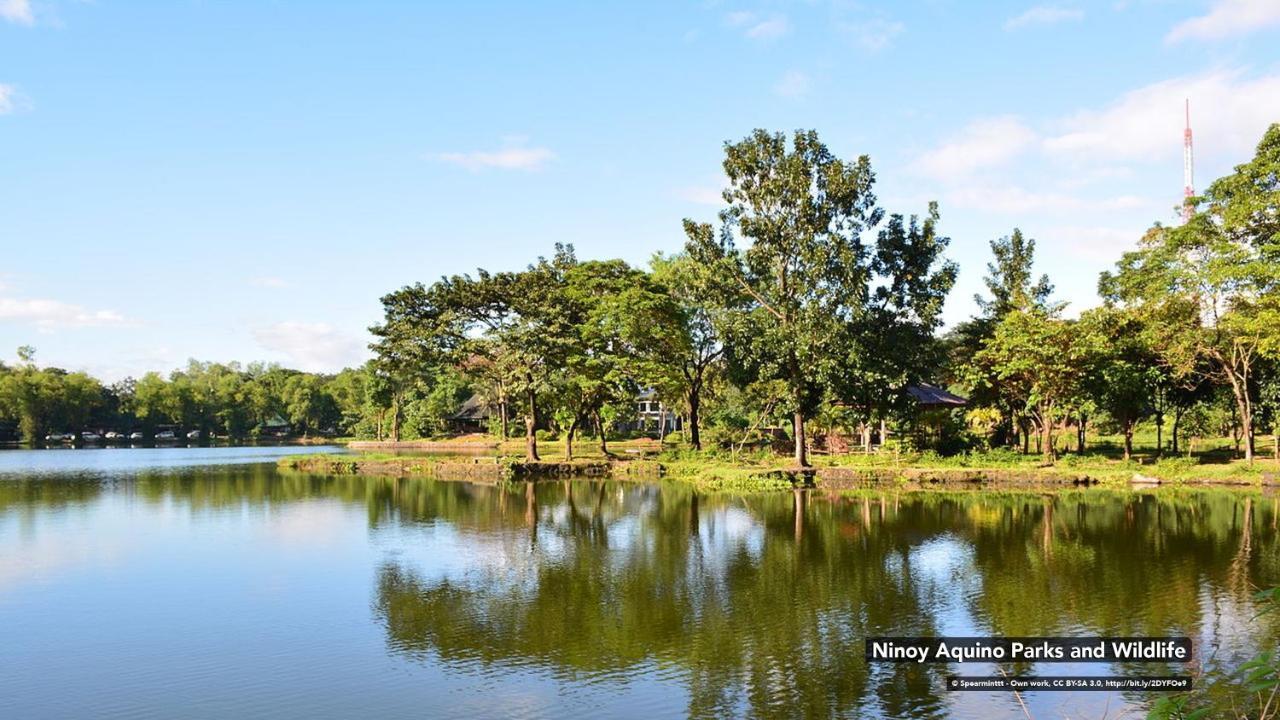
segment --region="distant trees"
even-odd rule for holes
[[[309,373],[268,365],[190,361],[185,368],[163,375],[154,371],[136,379],[126,378],[107,387],[87,374],[36,365],[34,349],[23,347],[19,354],[22,362],[12,367],[0,366],[0,433],[6,424],[14,426],[23,442],[38,442],[51,433],[88,431],[153,432],[162,425],[232,438],[249,438],[290,428],[305,436],[316,431],[374,435],[377,429],[373,419],[380,411],[369,391],[371,373],[368,368],[349,369],[335,375]],[[440,422],[433,417],[421,419],[424,427],[438,428]]]
[[[63,427],[81,427],[104,401],[103,388],[99,382],[83,373],[71,373],[55,368],[38,368],[35,363],[35,350],[28,345],[18,349],[19,364],[11,368],[0,368],[0,415],[14,419],[23,440],[29,442],[38,441],[51,431],[60,431]]]

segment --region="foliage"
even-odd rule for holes
[[[1138,313],[1149,330],[1148,339],[1174,377],[1186,377],[1207,367],[1213,379],[1231,389],[1245,442],[1245,457],[1252,460],[1256,373],[1261,362],[1280,353],[1280,247],[1275,228],[1280,206],[1276,175],[1280,170],[1280,126],[1273,125],[1267,132],[1253,161],[1236,168],[1236,172],[1212,184],[1201,207],[1189,222],[1178,228],[1156,225],[1146,234],[1139,249],[1125,254],[1114,273],[1103,273],[1099,290],[1111,303]]]
[[[1001,383],[1010,397],[1015,398],[1017,411],[1030,418],[1040,432],[1044,456],[1052,462],[1056,455],[1054,432],[1065,420],[1071,401],[1082,393],[1089,365],[1099,352],[1103,342],[1098,333],[1087,323],[1070,321],[1041,310],[1009,312],[997,325],[993,336],[974,358],[971,380],[975,385],[995,381]]]

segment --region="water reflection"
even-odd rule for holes
[[[603,483],[545,485],[523,491],[425,484],[399,486],[383,509],[403,522],[445,518],[461,531],[488,537],[517,530],[528,542],[496,545],[496,553],[532,554],[532,562],[504,562],[464,575],[426,571],[401,560],[385,563],[378,573],[377,607],[395,652],[476,672],[529,665],[585,682],[651,673],[678,678],[687,689],[689,715],[826,716],[850,714],[887,717],[980,716],[1012,698],[941,695],[939,680],[945,669],[895,665],[866,667],[861,640],[868,635],[993,634],[1187,635],[1218,645],[1216,662],[1235,658],[1276,637],[1274,627],[1255,635],[1246,630],[1251,590],[1280,578],[1275,531],[1276,501],[1222,492],[1015,494],[888,494],[833,498],[804,493],[739,498],[698,496],[687,489]],[[1072,711],[1114,709],[1123,698],[1073,698]],[[1013,672],[1105,673],[1109,668],[1083,666],[1009,668]],[[1063,695],[1037,699],[1059,717]],[[1112,669],[1156,675],[1156,665]],[[1237,633],[1223,633],[1223,613],[1235,619]]]
[[[1252,590],[1280,583],[1276,496],[1222,491],[939,493],[875,493],[835,496],[803,492],[736,497],[699,495],[684,485],[592,480],[506,485],[280,474],[268,466],[227,470],[192,469],[139,472],[109,482],[86,476],[0,482],[0,537],[7,551],[46,547],[50,536],[37,525],[53,516],[123,507],[139,522],[172,515],[248,517],[261,532],[239,552],[283,546],[337,552],[332,529],[353,516],[366,529],[371,555],[352,575],[325,582],[372,585],[364,612],[392,660],[430,671],[431,683],[444,684],[440,675],[477,679],[490,690],[536,680],[596,697],[635,697],[634,715],[652,714],[639,699],[661,697],[692,717],[993,717],[1017,711],[1011,696],[941,691],[945,667],[866,664],[862,640],[869,635],[1189,635],[1199,640],[1207,663],[1229,663],[1280,637],[1272,620],[1253,621]],[[1083,693],[1030,695],[1034,717],[1099,717],[1146,699]],[[1009,670],[1103,675],[1104,665]],[[563,715],[553,692],[538,711]],[[481,715],[509,712],[473,698]],[[252,622],[238,615],[232,625],[252,629]],[[1157,675],[1154,665],[1127,669]]]

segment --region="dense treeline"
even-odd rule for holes
[[[978,315],[940,335],[940,313],[957,275],[934,203],[915,215],[889,211],[878,203],[869,158],[838,159],[811,130],[787,135],[758,131],[725,147],[723,207],[714,223],[686,219],[684,251],[655,257],[646,269],[617,260],[580,260],[566,244],[522,270],[457,275],[401,288],[382,298],[386,318],[373,328],[375,358],[362,367],[322,376],[263,365],[197,363],[164,378],[155,373],[106,387],[86,375],[36,366],[27,348],[16,367],[0,367],[0,426],[31,440],[57,430],[173,426],[236,438],[289,430],[396,439],[442,434],[463,400],[475,397],[493,434],[524,436],[526,456],[537,459],[539,440],[557,436],[572,457],[576,440],[590,435],[607,454],[610,434],[636,418],[636,397],[643,391],[679,416],[681,437],[694,448],[787,443],[796,464],[807,464],[811,450],[894,442],[948,452],[1008,447],[1054,459],[1065,450],[1086,452],[1090,431],[1120,435],[1128,458],[1138,426],[1155,427],[1155,453],[1191,452],[1189,438],[1231,436],[1241,456],[1252,459],[1257,435],[1276,434],[1280,397],[1280,130],[1270,127],[1253,158],[1191,200],[1191,220],[1177,227],[1155,224],[1098,284],[1104,304],[1069,318],[1048,277],[1035,274],[1035,241],[1018,230],[994,241]],[[923,411],[910,391],[926,383],[941,384],[970,399],[965,411]]]
[[[349,397],[350,381],[267,366],[190,362],[184,370],[175,371],[166,378],[155,372],[107,385],[83,373],[36,365],[32,347],[19,348],[19,363],[11,367],[0,366],[0,424],[27,441],[37,441],[52,433],[84,431],[144,432],[149,439],[161,427],[241,438],[276,432],[295,424],[301,432],[337,428],[343,420],[343,401]]]

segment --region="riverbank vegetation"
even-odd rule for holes
[[[1176,227],[1157,224],[1098,283],[1105,304],[1071,317],[1047,276],[1035,274],[1035,241],[1018,230],[993,241],[979,315],[941,334],[939,312],[957,276],[936,204],[913,216],[880,207],[869,160],[835,158],[812,131],[787,136],[760,131],[725,147],[726,186],[717,225],[687,219],[685,252],[655,258],[648,272],[617,261],[582,261],[565,245],[521,271],[479,272],[401,288],[383,298],[385,321],[375,327],[376,369],[392,385],[392,418],[407,396],[460,372],[496,415],[501,437],[519,417],[527,460],[539,458],[539,440],[558,438],[571,458],[577,438],[591,432],[606,455],[609,430],[634,415],[637,394],[647,389],[677,416],[680,443],[702,453],[787,450],[792,467],[806,467],[849,450],[962,464],[1017,454],[1017,464],[1111,462],[1109,453],[1089,449],[1098,434],[1118,435],[1120,459],[1222,465],[1237,473],[1229,458],[1194,446],[1203,438],[1232,437],[1232,454],[1251,464],[1259,435],[1276,434],[1280,374],[1280,126],[1270,128],[1253,159],[1190,201],[1190,221]],[[1154,428],[1154,447],[1141,459],[1134,439],[1143,428]],[[936,391],[935,383],[968,396],[968,402]]]
[[[1156,222],[1098,283],[1103,305],[1078,312],[1055,298],[1052,279],[1035,268],[1036,241],[1018,228],[992,241],[977,315],[943,332],[940,313],[957,277],[939,207],[885,208],[875,196],[875,174],[867,157],[837,158],[812,130],[788,134],[759,131],[725,146],[723,207],[715,218],[685,219],[683,252],[655,256],[646,268],[615,260],[582,259],[566,244],[521,270],[485,270],[402,287],[383,297],[384,319],[373,327],[375,357],[362,367],[322,376],[270,366],[194,362],[166,378],[154,373],[107,387],[86,375],[37,366],[28,348],[15,367],[0,367],[0,432],[36,441],[47,432],[106,427],[190,427],[233,438],[292,432],[397,441],[481,433],[485,443],[536,462],[549,448],[566,460],[586,453],[612,457],[616,441],[650,435],[680,453],[680,462],[760,464],[776,467],[911,465],[1026,467],[1073,465],[1111,472],[1178,470],[1180,476],[1256,476],[1255,456],[1280,453],[1280,129],[1270,127],[1253,158],[1188,202],[1189,220],[1175,227]]]

